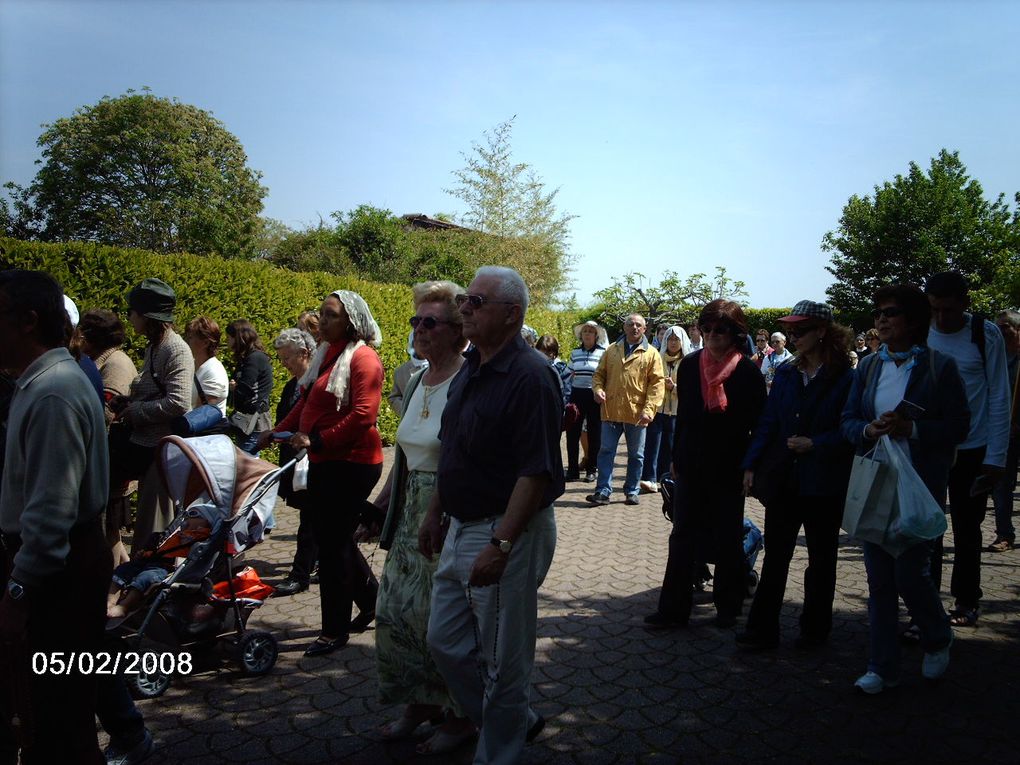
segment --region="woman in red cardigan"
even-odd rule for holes
[[[374,617],[378,583],[353,539],[362,506],[381,475],[383,457],[380,434],[376,426],[384,376],[382,363],[374,348],[381,344],[381,333],[365,301],[357,293],[341,290],[331,293],[322,303],[320,314],[320,344],[300,384],[304,392],[299,402],[275,428],[276,433],[292,432],[289,442],[295,449],[309,449],[308,491],[313,533],[319,548],[319,570],[322,634],[304,651],[306,656],[326,654],[346,645],[351,630],[364,630]],[[359,617],[351,622],[352,602],[359,607]],[[260,447],[266,445],[273,435],[269,431],[262,436]]]

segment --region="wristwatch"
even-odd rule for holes
[[[511,540],[502,540],[495,537],[492,537],[489,542],[498,549],[502,554],[508,554],[512,551],[513,543]]]
[[[17,601],[21,599],[25,594],[26,591],[24,586],[20,583],[10,578],[7,585],[7,590],[12,600]]]

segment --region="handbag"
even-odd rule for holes
[[[784,439],[772,441],[755,468],[752,487],[750,493],[766,507],[785,489],[791,480],[794,465],[791,452]]]
[[[866,541],[881,545],[885,540],[895,507],[897,476],[895,469],[879,457],[887,456],[891,446],[887,436],[882,436],[874,448],[864,455],[854,457],[841,526],[852,537],[860,541]]]
[[[229,424],[221,411],[217,406],[209,404],[200,382],[196,374],[194,381],[199,398],[202,404],[181,416],[174,419],[171,424],[172,432],[176,435],[187,437],[229,432]]]

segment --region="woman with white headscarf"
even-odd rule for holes
[[[353,539],[363,505],[380,477],[383,462],[381,438],[376,425],[381,398],[384,373],[381,361],[374,348],[381,344],[381,332],[363,298],[352,291],[340,290],[331,293],[321,304],[319,328],[321,343],[299,383],[306,393],[275,429],[275,433],[290,433],[289,444],[296,449],[308,449],[309,459],[308,489],[313,533],[319,549],[319,569],[322,634],[304,651],[306,656],[324,655],[346,645],[351,631],[363,631],[374,618],[378,583]],[[273,434],[269,431],[260,438],[260,446],[267,445]],[[359,616],[351,622],[352,603],[359,605]]]
[[[663,337],[660,352],[663,364],[665,393],[664,399],[646,433],[643,470],[640,486],[643,491],[653,493],[658,491],[658,482],[661,477],[670,471],[673,439],[677,412],[678,396],[676,387],[677,371],[680,361],[694,349],[687,333],[681,326],[670,326]]]

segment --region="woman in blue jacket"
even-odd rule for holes
[[[755,494],[765,505],[765,555],[762,573],[744,632],[735,637],[740,646],[755,648],[775,648],[779,641],[779,620],[790,565],[802,524],[810,557],[805,575],[804,604],[797,647],[811,647],[825,642],[831,629],[839,531],[854,450],[840,432],[840,416],[853,380],[849,354],[852,332],[834,322],[830,306],[805,300],[798,303],[791,314],[778,320],[787,325],[786,333],[797,351],[796,359],[777,368],[766,409],[757,427],[743,465],[745,494]]]
[[[841,420],[842,431],[862,455],[873,448],[879,436],[887,435],[909,452],[911,463],[937,503],[944,508],[949,471],[954,461],[956,447],[968,435],[970,418],[966,393],[954,359],[926,347],[931,311],[926,296],[914,285],[890,285],[877,290],[873,315],[881,344],[878,350],[860,362]],[[924,656],[921,672],[926,679],[938,679],[948,668],[952,632],[937,589],[930,575],[931,542],[919,541],[895,556],[879,545],[868,542],[862,544],[869,585],[869,658],[866,672],[854,684],[863,693],[874,694],[899,683],[900,649],[897,635],[898,600],[901,596],[920,632]],[[913,406],[900,407],[904,400]]]

